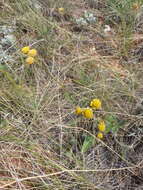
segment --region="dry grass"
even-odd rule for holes
[[[0,16],[1,26],[5,25],[14,27],[14,34],[16,38],[16,42],[8,47],[3,47],[12,57],[12,61],[1,61],[0,66],[0,140],[0,150],[1,154],[0,165],[0,189],[41,190],[50,190],[54,189],[61,190],[79,190],[83,189],[92,190],[103,190],[107,189],[118,190],[141,190],[143,187],[143,128],[142,88],[142,57],[141,14],[142,8],[136,10],[132,10],[132,5],[133,1],[122,1],[123,7],[112,4],[112,0],[103,1],[93,5],[93,1],[85,1],[79,0],[74,3],[70,0],[44,1],[14,0],[7,0],[0,3]],[[95,126],[85,120],[82,121],[74,115],[74,110],[77,105],[83,106],[87,106],[90,100],[95,97],[101,98],[103,105],[101,113],[105,118],[109,116],[115,116],[121,127],[118,131],[107,133],[102,141],[96,138],[96,131]],[[38,56],[35,64],[28,66],[25,64],[24,57],[20,50],[25,44],[38,50]],[[96,23],[89,24],[84,26],[76,24],[76,19],[82,17],[85,10],[95,15],[97,19]],[[91,136],[95,141],[94,145],[90,147],[87,152],[81,152],[85,136]],[[112,34],[106,34],[104,31],[104,25],[110,25]],[[57,12],[59,7],[65,7],[65,15],[61,15]],[[0,41],[4,35],[0,34]]]

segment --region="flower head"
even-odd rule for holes
[[[62,7],[60,8],[58,8],[58,12],[63,15],[65,13],[65,9]]]
[[[75,112],[78,116],[79,115],[82,113],[82,107],[81,109],[78,105],[78,107],[76,107]]]
[[[37,55],[37,50],[36,49],[32,49],[28,52],[28,56],[33,57]]]
[[[83,112],[84,117],[86,117],[88,119],[93,119],[93,110],[90,108],[85,108]]]
[[[103,133],[99,132],[97,135],[97,138],[102,139],[103,137]]]
[[[98,99],[93,99],[90,104],[91,107],[97,109],[101,109],[101,101]]]
[[[138,10],[140,7],[139,3],[133,3],[132,8],[134,10]]]
[[[100,121],[100,124],[99,122],[98,127],[99,131],[104,132],[106,128],[105,122],[104,121]]]
[[[27,57],[26,59],[26,63],[29,64],[33,64],[34,62],[34,58],[32,57]]]
[[[30,47],[28,46],[26,46],[22,48],[21,51],[22,53],[26,54],[30,51]]]

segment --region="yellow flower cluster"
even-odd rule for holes
[[[26,59],[26,63],[29,64],[33,64],[35,60],[34,58],[37,54],[37,50],[35,49],[31,49],[31,51],[29,46],[26,46],[22,48],[21,51],[23,53],[28,55],[28,57]]]
[[[80,106],[76,107],[75,112],[77,115],[82,115],[86,118],[89,119],[93,119],[94,117],[94,115],[93,111],[96,110],[100,110],[102,105],[102,104],[101,100],[96,98],[97,99],[93,99],[90,103],[90,107],[84,108],[78,107]],[[105,132],[106,128],[105,122],[102,120],[100,122],[99,120],[98,127],[97,125],[99,131],[97,135],[97,138],[102,139],[103,137],[103,133]]]
[[[82,114],[85,118],[89,119],[93,119],[94,115],[93,117],[93,110],[90,108],[82,108],[78,106],[78,108],[77,106],[75,112],[77,115],[81,115]]]
[[[94,117],[93,110],[97,110],[101,109],[101,101],[98,99],[93,99],[90,103],[90,107],[84,108],[82,108],[78,107],[80,106],[76,107],[75,113],[78,115],[82,114],[85,118],[89,119],[93,119]]]

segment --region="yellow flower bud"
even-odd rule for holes
[[[93,117],[93,112],[91,108],[86,108],[83,113],[84,117],[86,117],[88,119],[93,119],[94,115]]]
[[[91,107],[97,109],[101,109],[101,101],[98,99],[93,99],[90,104]]]
[[[36,49],[32,49],[28,52],[28,56],[33,57],[37,55],[37,50]]]
[[[65,13],[65,9],[62,7],[60,8],[58,8],[58,12],[61,14],[64,14]]]
[[[97,135],[97,138],[102,139],[103,137],[103,133],[99,132]]]
[[[29,57],[26,59],[26,63],[29,64],[33,64],[34,62],[34,58],[33,57]]]
[[[22,48],[21,51],[22,53],[26,54],[30,51],[30,47],[28,46],[26,46]]]
[[[98,124],[98,127],[99,131],[104,132],[106,128],[105,123],[106,122],[102,121]]]
[[[79,115],[82,113],[82,107],[81,109],[78,105],[78,108],[77,106],[75,112],[78,116]]]

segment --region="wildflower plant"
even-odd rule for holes
[[[95,113],[95,111],[99,110],[97,111],[101,110],[101,104],[102,106],[101,100],[96,98],[97,99],[93,99],[90,103],[89,106],[91,107],[82,108],[78,106],[77,108],[76,106],[75,113],[77,115],[83,117],[86,119],[90,120],[94,120],[96,118]],[[101,119],[98,125],[98,130],[101,132],[105,132],[106,126],[104,121],[102,120]]]
[[[80,106],[77,106],[75,110],[75,114],[82,119],[82,118],[86,120],[88,124],[88,130],[90,130],[94,123],[95,128],[94,129],[97,133],[96,135],[98,139],[103,139],[106,131],[106,124],[102,117],[102,115],[100,111],[102,108],[102,103],[100,99],[96,98],[95,98],[91,100],[88,107],[81,108]],[[86,152],[94,143],[95,142],[95,138],[92,136],[86,135],[84,139],[84,141],[81,150],[82,153]]]
[[[94,99],[92,99],[89,104],[90,107],[82,108],[79,106],[77,106],[75,110],[75,114],[79,117],[83,118],[87,121],[88,125],[88,130],[91,130],[91,126],[94,126],[94,128],[92,128],[92,132],[94,130],[96,137],[101,140],[104,138],[105,134],[108,134],[109,132],[116,133],[121,126],[115,116],[111,114],[106,115],[103,120],[103,117],[100,111],[102,108],[102,103],[100,99],[96,98]],[[81,150],[82,153],[86,152],[95,142],[95,138],[92,136],[86,135],[83,142]],[[81,125],[84,126],[85,129],[85,125]]]

